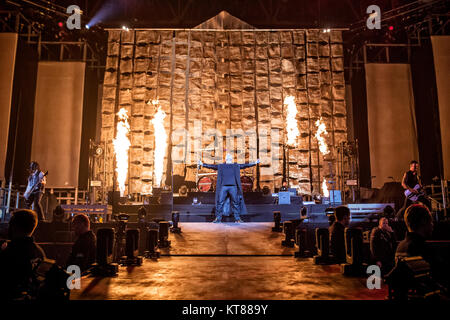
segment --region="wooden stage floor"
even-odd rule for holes
[[[247,300],[255,299],[318,300],[383,300],[387,294],[387,289],[384,285],[381,290],[370,290],[366,288],[366,278],[344,277],[340,272],[339,265],[325,266],[314,265],[311,258],[305,259],[297,259],[292,256],[295,249],[288,249],[281,246],[283,234],[271,233],[272,223],[217,224],[205,223],[181,223],[182,235],[169,234],[172,245],[170,249],[161,250],[163,256],[157,260],[145,259],[143,265],[138,267],[120,267],[117,277],[105,278],[82,277],[80,290],[72,290],[71,299],[140,300]]]

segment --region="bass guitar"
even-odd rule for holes
[[[417,193],[412,192],[409,190],[405,190],[405,192],[404,193],[406,198],[414,202],[417,201],[418,201],[419,197],[425,197],[426,195],[424,191],[420,185],[418,183],[413,189],[417,191]]]
[[[39,181],[32,185],[27,186],[27,188],[24,194],[24,198],[29,206],[29,202],[31,194],[35,191],[42,182],[47,175],[48,175],[48,171],[47,171],[40,177]]]

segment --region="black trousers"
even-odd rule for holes
[[[431,202],[426,197],[422,196],[420,196],[416,202],[409,200],[406,196],[405,199],[404,204],[402,208],[397,212],[396,216],[398,220],[404,220],[404,214],[406,210],[410,205],[420,202],[426,206],[431,212]]]
[[[28,206],[28,209],[31,209],[37,213],[38,219],[39,221],[44,220],[43,209],[41,204],[41,200],[43,195],[42,192],[38,192],[36,193],[32,193],[30,196],[29,201],[28,203],[32,205]]]
[[[222,219],[223,211],[224,204],[227,196],[230,196],[231,200],[231,206],[233,214],[234,214],[235,220],[239,220],[240,219],[239,212],[240,211],[239,204],[239,200],[238,195],[237,186],[234,186],[226,185],[221,187],[221,190],[219,195],[218,200],[216,211],[216,217],[219,221],[220,220]]]

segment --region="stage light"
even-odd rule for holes
[[[168,240],[169,236],[169,222],[167,221],[160,221],[159,224],[159,247],[162,248],[166,248],[170,247],[171,242],[172,241]]]
[[[125,31],[129,31],[129,28],[125,26],[122,26],[122,29]]]
[[[303,206],[300,211],[300,218],[303,219],[307,219],[307,207]]]
[[[114,230],[111,228],[102,228],[97,231],[97,243],[96,258],[96,262],[93,266],[92,271],[93,276],[115,276],[118,272],[118,264],[114,263],[113,264],[114,254],[115,238],[114,234]]]
[[[182,185],[179,190],[179,196],[186,197],[187,197],[188,191],[188,189],[186,185]]]
[[[325,214],[328,218],[329,224],[330,226],[334,223],[335,219],[335,214],[334,216],[335,209],[332,207],[330,207],[325,209]]]
[[[154,259],[160,257],[160,252],[158,249],[158,243],[159,233],[158,229],[150,228],[149,228],[147,232],[147,237],[146,246],[145,257]]]
[[[91,28],[89,27],[91,26],[87,25],[84,27],[89,30]]]
[[[63,222],[65,215],[65,211],[59,204],[53,211],[53,222]]]
[[[63,22],[58,22],[58,25],[61,29],[64,25]]]
[[[274,225],[274,227],[272,227],[272,232],[280,232],[282,231],[281,224],[281,212],[279,211],[273,211]]]
[[[282,246],[289,247],[294,247],[295,242],[294,241],[295,235],[295,231],[294,226],[292,221],[285,221],[283,224],[283,230],[285,234],[285,239],[281,241]]]
[[[140,234],[139,230],[135,229],[130,229],[126,231],[125,256],[120,258],[120,264],[128,266],[138,266],[142,265],[143,259],[139,254],[139,238]]]
[[[328,228],[316,228],[315,231],[315,238],[317,251],[317,255],[313,257],[313,260],[314,264],[328,264],[333,262],[330,256],[329,255],[329,232]]]
[[[138,215],[138,221],[142,223],[146,221],[146,218],[147,212],[145,208],[145,207],[141,206],[143,207],[140,207],[137,213]]]
[[[296,228],[295,233],[295,242],[297,243],[298,247],[298,251],[295,252],[294,255],[296,258],[300,258],[311,257],[312,255],[308,241],[308,235],[307,230],[304,226],[303,228]]]
[[[315,194],[312,195],[312,198],[316,205],[317,204],[321,204],[322,202],[322,198],[320,194],[315,193]]]
[[[179,211],[172,211],[172,227],[170,229],[171,232],[174,233],[181,233],[181,229],[178,225],[179,221]]]
[[[394,28],[391,24],[391,26],[389,26],[389,30],[392,31],[394,30]]]

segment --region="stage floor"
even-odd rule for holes
[[[284,233],[280,233],[272,232],[273,223],[222,223],[218,224],[212,223],[180,223],[182,234],[170,234],[169,239],[172,243],[170,248],[160,250],[163,255],[259,255],[285,255],[290,256],[294,254],[295,249],[281,246],[281,242],[284,238]]]
[[[320,266],[312,264],[312,259],[296,259],[292,257],[229,257],[163,257],[157,261],[147,260],[139,267],[121,267],[118,276],[113,278],[82,278],[81,285],[81,290],[73,290],[71,294],[71,300],[85,299],[120,300],[222,300],[280,299],[293,300],[311,299],[320,300],[383,300],[387,294],[387,290],[384,286],[379,290],[370,290],[365,287],[366,278],[354,278],[344,277],[340,272],[339,266]]]
[[[383,300],[387,294],[387,289],[384,285],[381,290],[370,290],[366,288],[366,278],[352,278],[343,276],[338,265],[328,266],[314,265],[311,258],[305,259],[297,259],[291,256],[296,249],[288,249],[281,246],[283,233],[271,233],[271,223],[218,224],[206,223],[181,223],[182,235],[170,234],[172,248],[162,250],[163,255],[158,261],[146,259],[141,267],[121,267],[118,276],[111,278],[102,278],[82,277],[81,290],[72,290],[71,299],[140,300],[176,300],[180,299],[209,300],[285,299],[289,300],[314,299],[319,300],[332,299]]]

